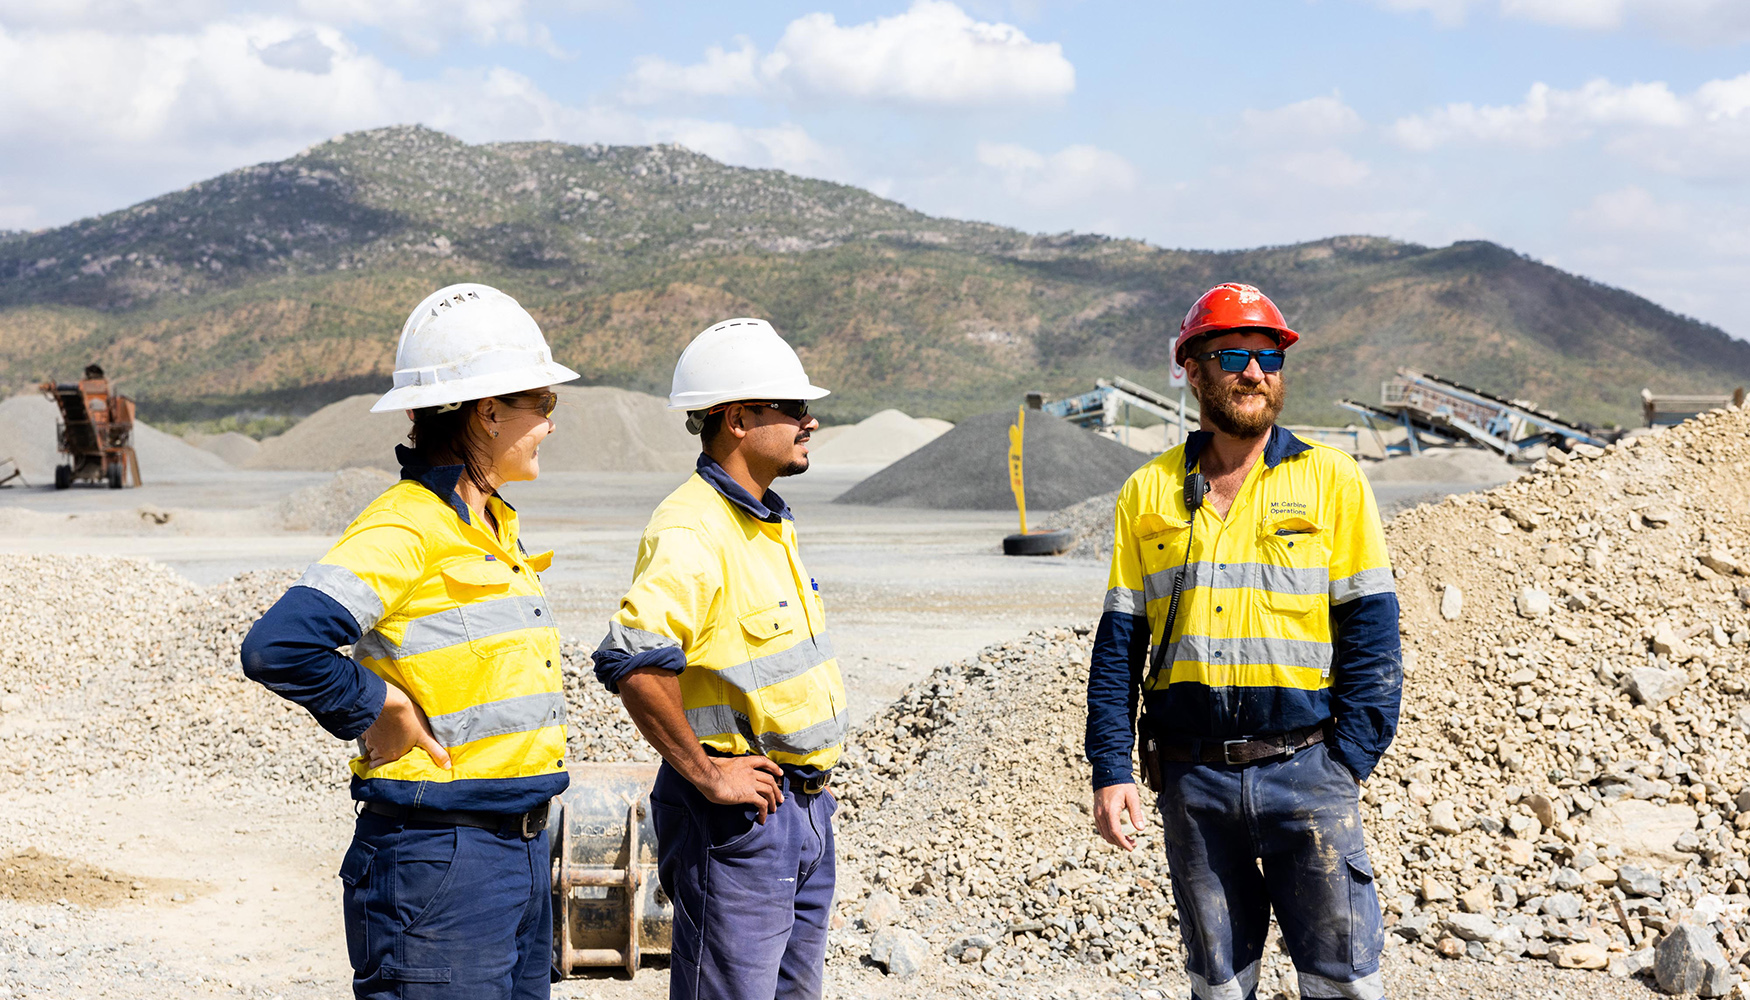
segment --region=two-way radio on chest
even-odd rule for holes
[[[1143,691],[1149,690],[1167,664],[1167,653],[1186,580],[1195,537],[1195,517],[1209,490],[1207,478],[1198,471],[1190,471],[1184,481],[1184,501],[1187,511],[1189,528],[1184,559],[1174,582],[1161,638],[1152,655],[1149,671],[1142,684]]]

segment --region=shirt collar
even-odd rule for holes
[[[768,489],[762,499],[756,500],[713,459],[707,454],[702,452],[697,461],[697,473],[728,500],[756,519],[769,523],[777,523],[782,519],[793,520],[792,512],[785,501],[774,491]]]
[[[425,464],[414,449],[401,445],[396,445],[396,456],[401,465],[401,478],[418,482],[447,503],[455,511],[465,524],[472,524],[471,511],[460,498],[457,486],[466,469],[462,464],[433,466]],[[494,497],[510,511],[515,509],[495,493]]]
[[[1280,426],[1272,425],[1263,455],[1267,468],[1274,468],[1286,459],[1310,450],[1311,446]],[[1213,431],[1192,431],[1187,437],[1184,454],[1186,472],[1190,471],[1196,464],[1202,451],[1213,438]]]

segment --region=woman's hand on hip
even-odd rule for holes
[[[424,712],[406,692],[393,684],[388,684],[384,705],[376,720],[361,736],[368,767],[374,769],[400,760],[416,747],[424,749],[436,765],[447,770],[453,766],[446,749],[439,744]]]

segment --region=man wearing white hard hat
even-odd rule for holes
[[[790,508],[770,487],[774,480],[807,471],[809,434],[818,427],[807,406],[828,392],[811,384],[796,354],[763,319],[735,319],[708,328],[685,349],[675,370],[669,408],[688,411],[688,428],[702,437],[696,473],[657,507],[641,539],[633,582],[594,657],[597,677],[621,698],[640,731],[665,760],[651,793],[661,884],[675,905],[670,997],[746,1000],[807,1000],[821,995],[828,916],[835,882],[830,772],[838,760],[847,725],[845,692],[826,630],[818,588],[802,565]]]
[[[334,545],[253,627],[241,648],[244,673],[307,710],[333,735],[360,743],[350,767],[352,797],[361,804],[353,840],[340,866],[346,934],[356,997],[518,1000],[548,997],[551,941],[547,804],[567,787],[565,715],[558,635],[537,574],[548,567],[552,552],[528,555],[520,539],[516,512],[496,494],[500,484],[537,477],[539,444],[552,431],[553,385],[580,377],[555,361],[535,320],[507,294],[480,284],[460,284],[441,289],[415,307],[401,333],[392,388],[372,411],[406,410],[411,418],[410,447],[397,447],[403,478],[367,507]]]

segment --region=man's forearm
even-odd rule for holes
[[[686,779],[697,787],[704,788],[717,778],[718,773],[686,718],[678,677],[673,671],[658,667],[636,668],[620,679],[618,685],[622,702],[641,733],[657,752]]]

